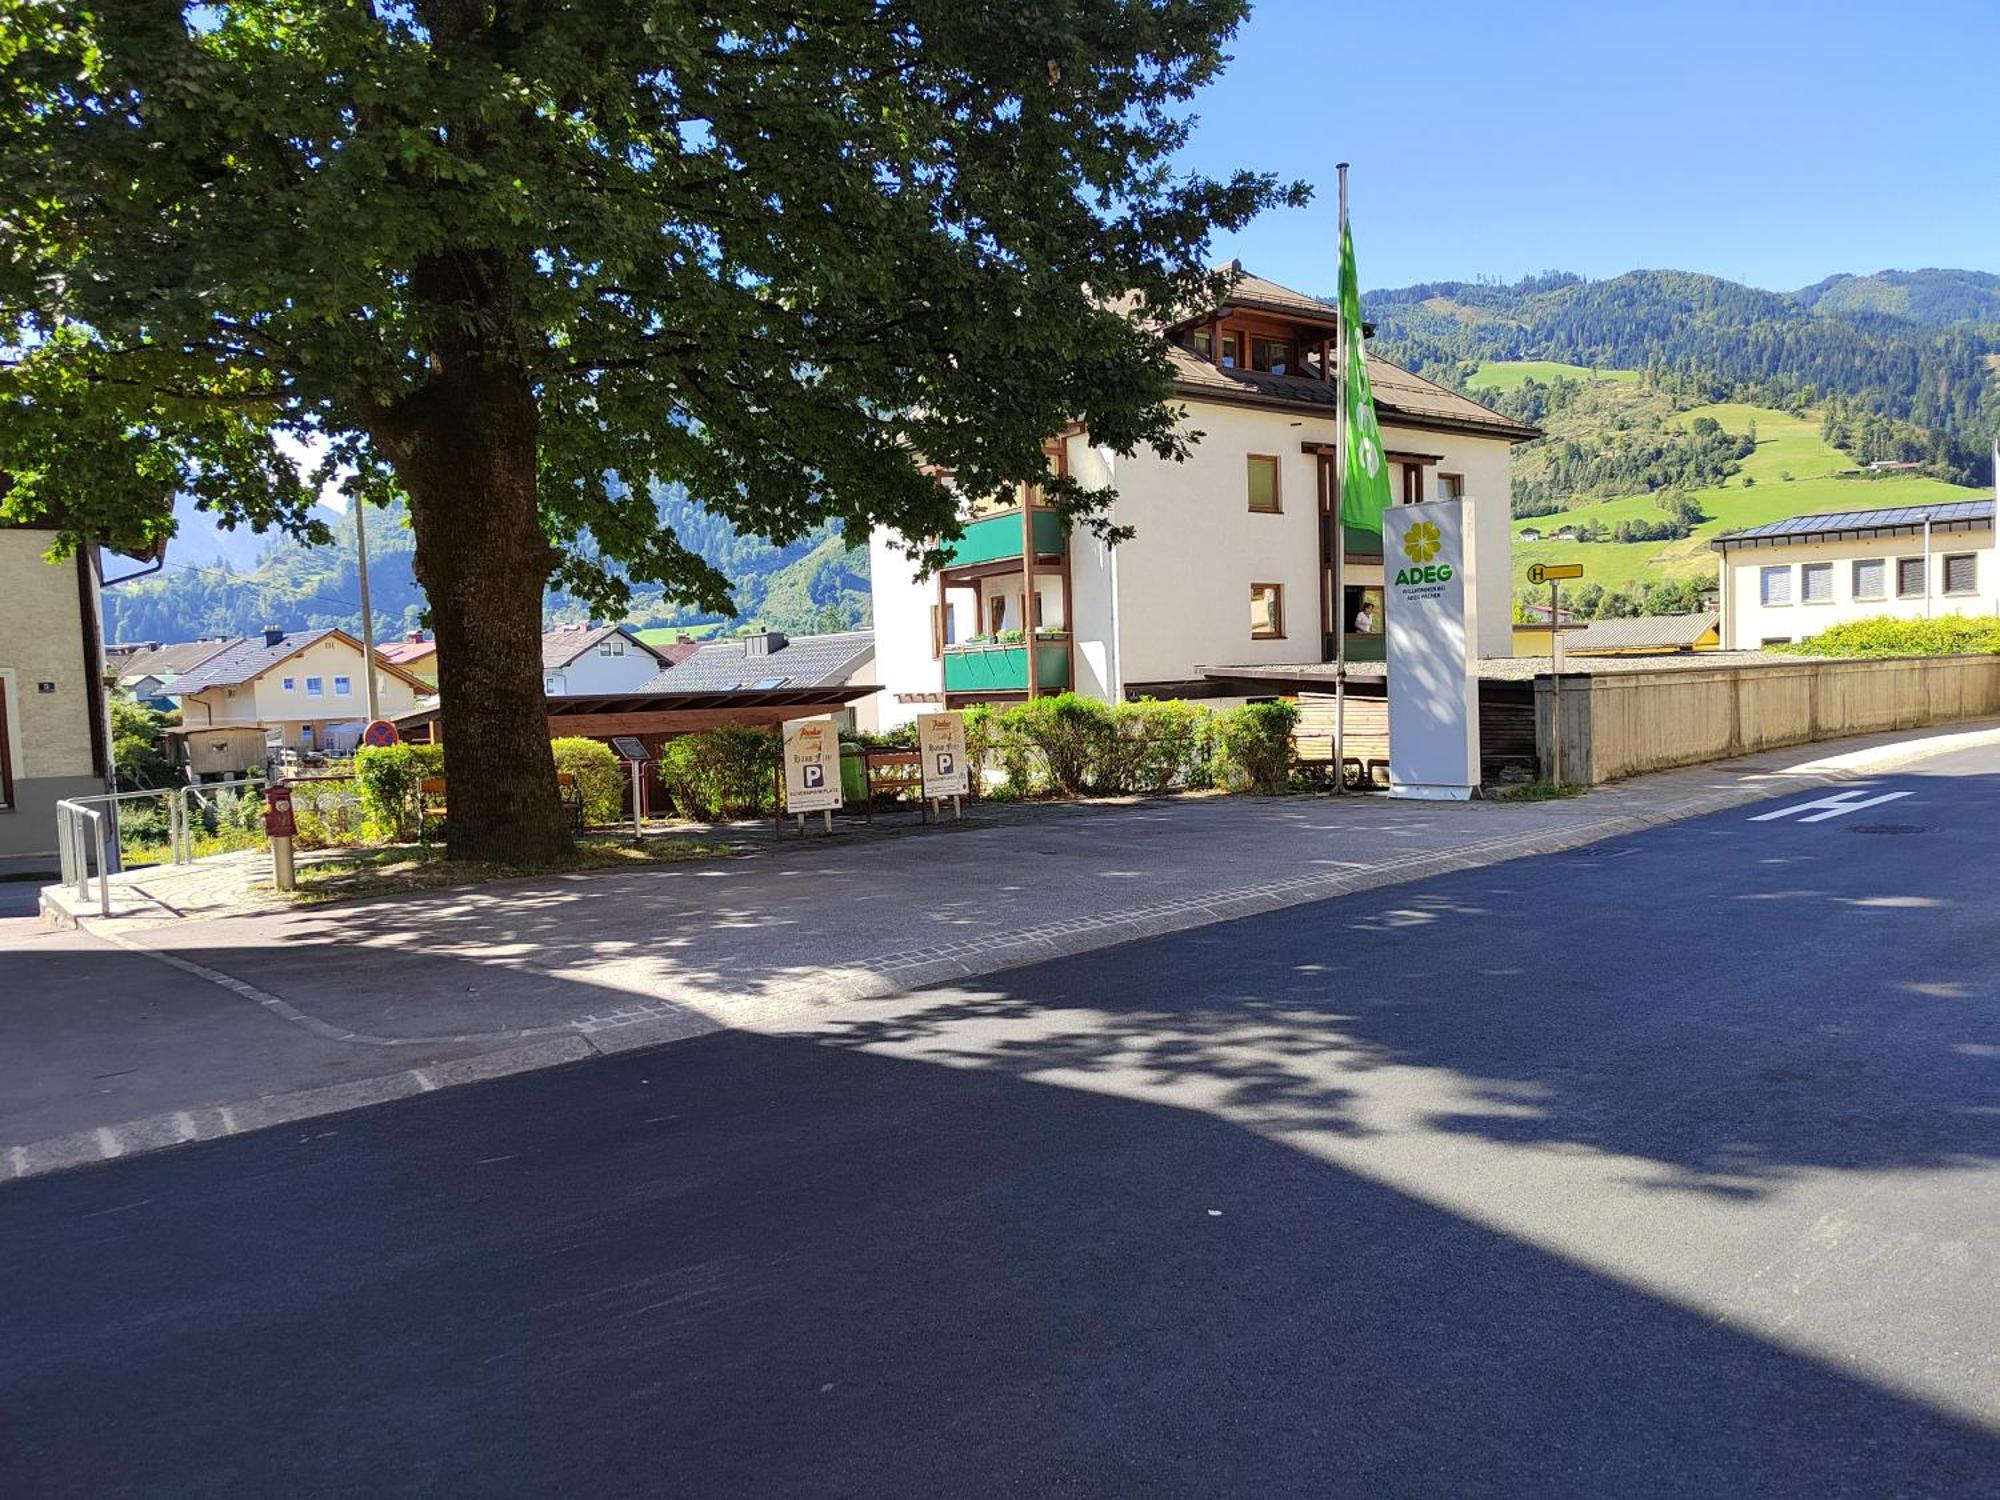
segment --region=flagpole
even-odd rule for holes
[[[1333,757],[1336,796],[1344,794],[1346,643],[1344,565],[1345,543],[1342,515],[1347,464],[1348,391],[1347,380],[1349,330],[1344,312],[1337,320],[1337,372],[1336,459],[1332,497],[1331,545],[1333,554],[1332,581],[1333,596],[1331,616],[1334,628],[1335,698]],[[1337,284],[1348,219],[1347,183],[1349,163],[1338,163],[1338,225],[1336,245]]]

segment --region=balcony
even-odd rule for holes
[[[945,692],[952,694],[999,694],[1027,692],[1028,647],[1024,644],[947,646],[943,656]],[[1035,647],[1037,691],[1058,693],[1069,688],[1069,646],[1067,640],[1047,641],[1038,640]]]
[[[1021,510],[1015,507],[969,521],[960,539],[948,545],[949,567],[956,568],[1020,559],[1023,544]],[[1062,515],[1057,511],[1037,508],[1032,514],[1032,533],[1037,556],[1060,556],[1065,546],[1065,528]]]

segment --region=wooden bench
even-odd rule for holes
[[[1389,742],[1386,699],[1351,696],[1346,699],[1341,774],[1345,786],[1356,787],[1389,785]],[[1301,693],[1298,698],[1299,719],[1294,731],[1294,753],[1301,766],[1330,766],[1334,752],[1335,727],[1335,700],[1333,694]]]

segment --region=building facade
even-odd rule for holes
[[[1993,615],[2000,612],[2000,560],[1995,553],[1995,501],[1977,500],[1801,516],[1726,534],[1710,543],[1719,556],[1723,648],[1750,649],[1801,642],[1837,624],[1870,617],[1914,619],[1944,615]]]
[[[1263,666],[1332,660],[1340,631],[1353,659],[1381,658],[1383,562],[1379,535],[1346,531],[1339,597],[1334,583],[1336,386],[1332,378],[1338,312],[1316,300],[1240,271],[1227,306],[1163,328],[1186,429],[1201,434],[1186,462],[1114,454],[1079,429],[1053,437],[1047,447],[1052,468],[1118,494],[1109,519],[1135,533],[1115,547],[1069,528],[1030,494],[972,507],[946,570],[918,580],[900,538],[877,532],[871,539],[871,577],[883,721],[898,724],[929,708],[1024,699],[1032,670],[1036,693],[1070,690],[1107,700],[1214,693],[1203,669],[1223,665]],[[1395,500],[1473,499],[1476,567],[1489,580],[1476,630],[1482,656],[1511,656],[1510,446],[1538,433],[1391,364],[1371,358],[1369,364]]]
[[[270,732],[286,748],[304,752],[344,752],[352,748],[369,713],[360,642],[342,630],[324,628],[298,632],[268,630],[260,636],[240,638],[169,685],[169,693],[179,702],[184,730],[256,725]],[[390,719],[411,709],[429,686],[401,667],[376,660],[378,703],[382,716]]]
[[[582,624],[558,627],[544,634],[542,641],[544,690],[550,696],[629,693],[636,690],[668,665],[667,656],[640,641],[634,632],[621,625],[591,626]]]
[[[56,564],[45,559],[55,533],[46,529],[0,527],[0,868],[52,866],[56,849],[56,804],[63,799],[104,794],[113,789],[105,666],[99,625],[101,579],[98,550],[90,547]]]

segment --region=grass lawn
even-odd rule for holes
[[[1609,527],[1628,519],[1658,520],[1661,514],[1651,494],[1587,502],[1553,515],[1516,521],[1513,555],[1515,591],[1526,586],[1525,570],[1534,563],[1582,563],[1585,582],[1630,591],[1648,581],[1716,577],[1717,559],[1707,543],[1719,533],[1800,515],[1982,498],[1984,490],[1960,488],[1928,477],[1904,475],[1867,478],[1839,473],[1856,467],[1853,459],[1820,439],[1818,418],[1737,403],[1721,403],[1679,413],[1675,420],[1684,425],[1703,415],[1714,417],[1728,432],[1742,434],[1755,421],[1758,447],[1723,486],[1688,492],[1709,518],[1682,541],[1625,543],[1523,542],[1517,538],[1521,528],[1547,529],[1595,520]]]
[[[527,876],[645,866],[740,854],[742,847],[731,843],[653,837],[636,841],[629,836],[588,835],[578,840],[575,859],[561,863],[526,867],[480,862],[448,862],[441,846],[393,845],[300,863],[293,900],[302,904],[474,885]]]
[[[1637,381],[1638,371],[1615,369],[1595,369],[1553,361],[1500,361],[1483,363],[1469,379],[1468,384],[1485,386],[1500,391],[1516,389],[1531,378],[1546,385],[1559,376],[1578,381]]]

